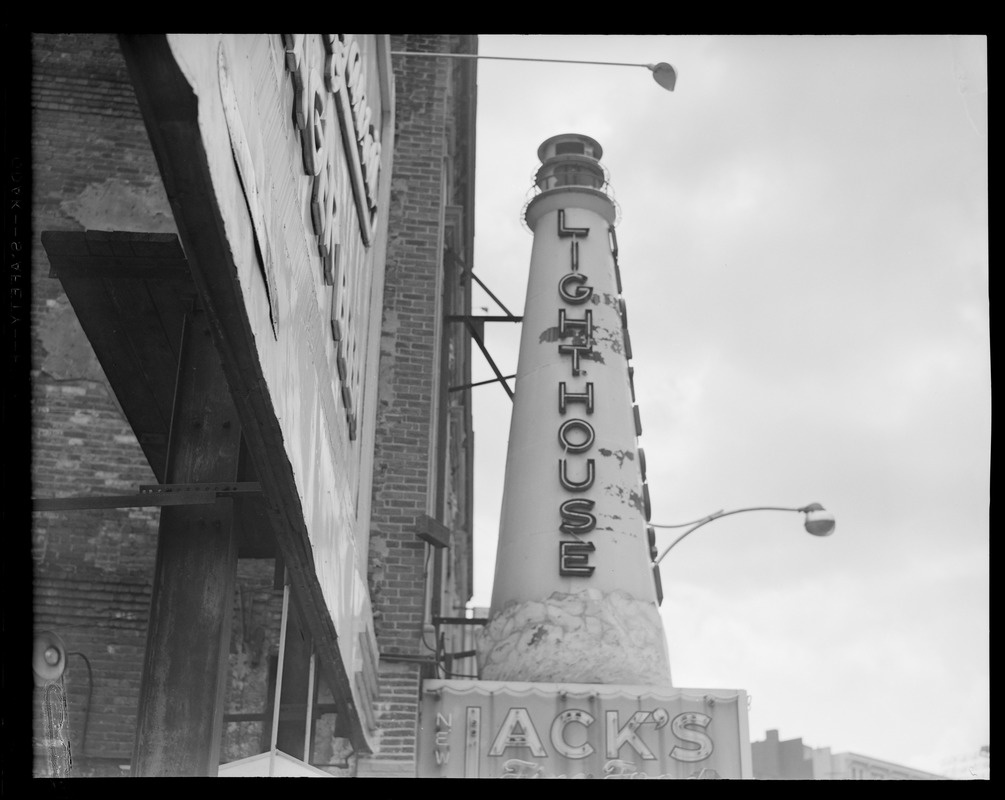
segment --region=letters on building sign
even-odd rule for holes
[[[609,760],[624,759],[659,762],[664,755],[679,762],[694,763],[711,758],[715,743],[706,731],[712,720],[711,716],[695,711],[680,713],[672,718],[664,707],[636,711],[625,721],[618,710],[605,710],[601,720],[585,709],[566,709],[555,715],[548,727],[539,729],[536,725],[528,707],[510,707],[492,737],[487,755],[492,758],[515,757],[545,759],[553,755],[573,760],[585,759],[596,753]],[[453,726],[453,713],[436,712],[435,759],[439,767],[449,762],[449,736]],[[666,753],[659,753],[645,740],[653,738],[645,732],[660,730],[668,725],[677,741]],[[469,707],[467,731],[472,749],[477,752],[481,746],[480,714],[471,715]]]
[[[596,464],[593,458],[569,458],[590,452],[595,440],[595,430],[587,420],[579,417],[570,417],[562,421],[558,431],[558,440],[565,453],[558,463],[558,478],[560,486],[567,492],[582,493],[592,488],[596,475]],[[593,319],[591,309],[583,310],[582,316],[571,316],[567,308],[559,307],[558,312],[558,353],[569,358],[571,377],[578,378],[581,372],[581,358],[593,350]],[[589,236],[589,227],[571,228],[565,226],[565,211],[561,208],[558,212],[558,237],[570,239],[570,271],[560,278],[557,288],[560,301],[570,306],[578,306],[587,302],[594,294],[586,276],[579,271],[579,238]],[[595,570],[589,558],[596,550],[594,543],[577,540],[559,541],[559,574],[564,577],[589,577]],[[596,503],[586,497],[563,501],[558,508],[562,522],[559,527],[562,534],[577,536],[589,533],[596,527],[596,517],[590,512]],[[582,406],[587,416],[594,412],[594,387],[591,381],[569,383],[563,381],[558,384],[558,404],[560,416],[566,417],[570,405]]]
[[[438,766],[446,765],[449,761],[450,754],[449,737],[452,725],[452,713],[446,717],[437,711],[436,718],[436,725],[434,737],[434,756]]]
[[[547,683],[462,682],[432,679],[423,684],[423,729],[433,735],[420,737],[419,777],[684,779],[702,777],[744,777],[744,759],[749,759],[745,692],[719,691],[714,696],[705,690],[685,691],[626,686]]]
[[[341,237],[339,220],[351,219],[350,208],[339,208],[342,198],[353,198],[363,245],[371,244],[376,213],[381,156],[379,124],[367,99],[364,59],[359,42],[350,34],[282,34],[286,66],[294,91],[291,123],[299,134],[303,173],[310,179],[309,212],[324,283],[332,287],[331,336],[336,348],[335,364],[340,382],[349,439],[354,440],[357,434],[356,407],[360,393],[355,339],[358,326],[349,325],[352,316],[351,299],[357,295],[363,262],[352,242],[347,242],[347,256],[338,254]],[[348,168],[348,184],[338,184]]]
[[[596,527],[597,518],[590,512],[596,503],[592,500],[581,498],[564,501],[560,506],[560,514],[563,520],[560,529],[563,533],[578,535],[587,534]]]
[[[336,208],[336,163],[338,138],[341,134],[349,164],[364,243],[371,242],[373,218],[376,211],[381,147],[372,110],[366,96],[362,54],[357,40],[350,34],[320,34],[324,50],[324,62],[320,72],[307,53],[308,41],[306,34],[283,34],[287,69],[291,75],[294,91],[293,121],[300,134],[304,173],[312,179],[311,216],[326,281],[330,286],[334,279],[335,249],[339,242]]]

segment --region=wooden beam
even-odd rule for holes
[[[236,537],[233,530],[233,499],[222,498],[212,505],[167,506],[162,509],[133,761],[133,774],[140,777],[215,776],[218,768],[237,560]],[[167,473],[170,483],[233,482],[238,478],[241,430],[204,311],[195,311],[185,324],[169,446]]]

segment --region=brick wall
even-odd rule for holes
[[[115,229],[173,231],[168,203],[114,36],[96,35],[34,35],[33,40],[32,110],[33,124],[33,296],[32,319],[33,446],[33,493],[40,497],[125,492],[138,482],[152,482],[152,473],[57,279],[49,278],[49,265],[39,239],[43,230]],[[156,534],[157,512],[145,509],[122,514],[122,524],[99,521],[100,514],[35,515],[32,547],[40,568],[69,558],[75,571],[85,568],[139,575],[150,571],[153,561],[149,537]],[[113,553],[101,546],[101,531],[126,530],[127,552]]]
[[[49,278],[49,265],[39,239],[42,231],[100,229],[171,231],[174,224],[115,36],[95,34],[37,34],[32,37],[33,198],[32,287],[32,494],[37,497],[128,493],[138,484],[156,481],[57,279]],[[33,514],[32,521],[35,629],[57,631],[70,651],[65,676],[74,775],[122,776],[131,758],[159,516],[155,508]]]
[[[427,514],[449,526],[459,523],[457,496],[464,496],[465,470],[456,473],[454,490],[436,486],[439,460],[445,459],[447,418],[440,405],[448,402],[441,378],[445,313],[459,284],[444,285],[444,219],[447,206],[465,201],[452,173],[467,176],[464,169],[448,169],[446,160],[459,157],[451,145],[459,107],[452,88],[457,63],[446,59],[395,58],[395,146],[382,335],[370,547],[370,585],[381,664],[381,697],[375,708],[380,727],[376,756],[360,761],[359,774],[415,775],[420,678],[433,676],[434,635],[429,622],[427,573],[432,574],[432,559],[443,556],[416,536],[417,518]],[[392,37],[392,50],[446,52],[472,48],[471,36],[407,35]]]
[[[439,354],[437,316],[440,292],[442,217],[445,200],[442,173],[445,144],[447,61],[435,59],[414,59],[407,69],[395,68],[396,114],[395,147],[381,348],[380,381],[370,547],[370,584],[380,653],[419,655],[419,638],[425,610],[424,566],[426,545],[415,535],[416,518],[430,512],[433,493],[430,449],[436,410],[434,404]],[[392,49],[440,49],[446,44],[441,37],[402,36],[392,39]]]
[[[374,756],[359,759],[356,773],[358,777],[393,777],[414,778],[419,695],[421,684],[421,669],[415,664],[382,661],[380,669],[381,697],[376,709],[380,725],[379,743]]]

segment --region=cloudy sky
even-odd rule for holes
[[[509,309],[522,312],[532,238],[519,221],[544,138],[577,131],[599,140],[621,212],[618,243],[655,524],[687,522],[721,509],[820,502],[837,516],[836,534],[823,540],[805,534],[798,514],[753,511],[713,522],[682,542],[663,562],[663,612],[675,686],[744,689],[751,695],[750,739],[762,739],[767,729],[834,752],[852,751],[934,772],[989,743],[989,513],[990,393],[986,40],[982,37],[481,36],[482,55],[671,64],[680,72],[676,92],[663,91],[644,68],[479,61],[476,271]],[[476,605],[489,605],[510,402],[498,385],[476,391]],[[505,374],[515,372],[519,325],[488,325],[488,345]],[[474,310],[499,311],[484,294]],[[476,358],[476,381],[493,376]]]

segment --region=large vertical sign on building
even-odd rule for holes
[[[479,681],[426,681],[424,685],[419,775],[440,777],[745,778],[751,777],[745,692],[734,690],[683,690],[672,687],[666,639],[658,609],[660,587],[654,565],[639,411],[635,403],[631,354],[614,227],[617,211],[607,192],[600,145],[590,137],[569,133],[546,140],[539,149],[538,192],[524,212],[534,236],[507,459],[494,586],[489,620],[478,641]]]
[[[541,192],[527,205],[526,220],[534,235],[511,427],[490,622],[481,640],[481,676],[488,680],[555,681],[671,685],[666,643],[658,610],[646,525],[649,514],[629,362],[630,350],[614,240],[615,206],[605,191],[600,145],[587,136],[568,135],[549,138],[538,151],[543,163],[536,178]]]
[[[366,686],[372,682],[377,655],[366,577],[376,392],[393,125],[393,85],[388,37],[381,35],[325,34],[176,34],[131,38],[128,61],[194,279],[217,333],[215,340],[252,460],[266,497],[277,539],[322,660],[355,743],[362,748],[374,726]]]

